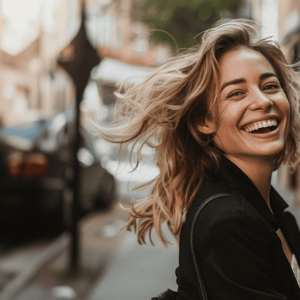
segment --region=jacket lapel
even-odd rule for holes
[[[262,217],[268,222],[275,232],[280,228],[284,235],[291,250],[295,255],[298,262],[300,263],[300,233],[295,219],[291,213],[284,211],[288,206],[288,205],[276,191],[273,187],[271,187],[270,196],[270,203],[274,216],[259,191],[246,174],[233,163],[225,157],[222,157],[222,164],[215,176],[224,180],[231,186],[239,190],[243,195]],[[275,272],[282,289],[286,290],[287,294],[289,295],[288,299],[300,299],[300,290],[292,269],[283,251],[279,238],[275,240],[279,243],[274,247],[273,256]]]
[[[283,233],[291,250],[296,257],[296,258],[299,264],[300,260],[300,234],[298,226],[295,218],[290,212],[286,211],[281,213],[281,215],[277,217],[278,222]]]
[[[276,232],[279,227],[278,223],[259,191],[246,174],[233,163],[225,157],[222,157],[222,164],[216,176],[221,178],[236,189],[240,191],[249,202],[258,212],[271,226]],[[270,201],[273,212],[275,210],[280,213],[289,206],[287,204],[273,188],[271,188]]]

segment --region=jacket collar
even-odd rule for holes
[[[274,214],[274,216],[259,191],[246,174],[227,158],[222,156],[222,163],[220,168],[216,174],[216,176],[224,180],[231,186],[239,190],[243,195],[260,214],[273,228],[276,232],[279,228],[279,226],[276,220],[276,218],[278,219],[281,214],[288,206],[288,205],[281,197],[271,185],[270,194],[270,202],[272,210]]]

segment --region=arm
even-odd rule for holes
[[[203,276],[208,295],[208,299],[213,300],[236,300],[240,299],[247,300],[282,300],[287,298],[279,292],[274,276],[274,272],[270,256],[271,250],[264,231],[264,226],[257,216],[252,215],[247,210],[240,207],[230,207],[218,212],[212,217],[203,239],[202,244],[202,252],[198,259],[201,263]]]

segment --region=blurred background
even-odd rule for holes
[[[91,121],[101,125],[107,124],[114,115],[115,92],[119,84],[127,80],[131,86],[139,83],[172,55],[199,43],[199,33],[209,28],[221,18],[243,18],[259,21],[263,37],[271,36],[279,42],[289,63],[299,61],[300,43],[300,3],[296,0],[163,0],[0,0],[0,249],[0,298],[24,300],[55,299],[140,299],[149,299],[167,288],[176,289],[175,274],[178,251],[175,245],[165,250],[154,237],[157,246],[138,246],[133,233],[119,231],[127,218],[127,212],[119,207],[148,196],[149,190],[132,191],[133,187],[155,177],[158,173],[158,168],[153,162],[153,150],[145,145],[142,151],[142,164],[132,173],[129,150],[124,159],[119,165],[118,147],[94,135],[91,129]],[[289,167],[283,165],[273,176],[273,184],[288,202],[299,223],[300,191],[300,181],[299,170],[292,174]]]

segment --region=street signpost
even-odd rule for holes
[[[82,99],[84,91],[89,79],[91,70],[100,63],[101,59],[98,55],[97,50],[92,46],[87,37],[85,22],[85,9],[84,1],[82,1],[82,15],[80,28],[76,36],[68,46],[62,51],[58,62],[70,75],[75,85],[76,93],[75,116],[75,137],[73,158],[74,164],[74,176],[72,184],[73,192],[72,213],[71,236],[70,270],[72,274],[76,274],[79,268],[80,246],[80,235],[78,223],[79,219],[80,185],[80,173],[79,162],[77,156],[80,140],[79,136],[80,118],[80,103]]]

